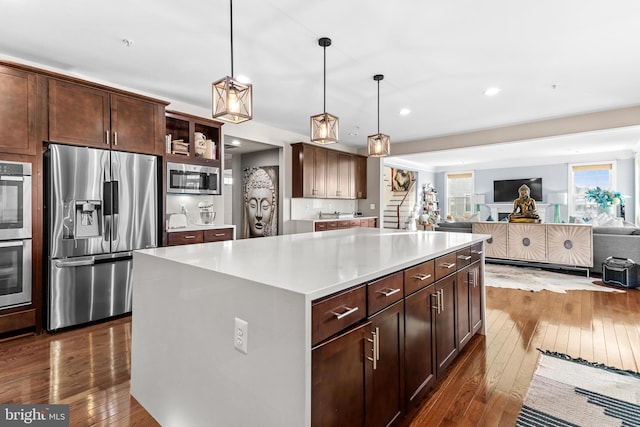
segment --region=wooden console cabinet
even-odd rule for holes
[[[592,226],[583,224],[554,224],[550,223],[538,224],[509,223],[505,222],[477,222],[472,225],[472,233],[489,234],[493,237],[486,242],[486,257],[491,258],[545,263],[578,267],[592,267],[593,259],[593,247]]]
[[[233,239],[233,228],[221,228],[201,230],[177,232],[171,232],[167,233],[167,245],[171,246],[209,242],[224,241]]]

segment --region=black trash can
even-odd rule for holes
[[[605,284],[619,286],[627,288],[636,288],[638,285],[638,265],[633,260],[624,258],[614,257],[609,257],[603,261],[602,268],[602,280]]]

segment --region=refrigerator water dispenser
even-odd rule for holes
[[[92,200],[80,201],[75,201],[74,230],[74,237],[78,238],[101,237],[101,226],[100,222],[102,207],[101,202]]]

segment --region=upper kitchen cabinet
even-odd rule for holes
[[[193,163],[217,166],[220,164],[221,153],[221,128],[223,123],[183,113],[167,110],[166,115],[165,158],[173,162]]]
[[[292,168],[293,178],[292,197],[348,199],[366,198],[366,157],[351,154],[303,143],[292,144]]]
[[[36,125],[36,90],[39,77],[36,74],[0,65],[0,123],[0,152],[27,155],[35,155],[38,141]]]
[[[159,154],[164,150],[164,112],[165,104],[145,98],[125,95],[66,81],[49,78],[49,140],[51,141],[140,153]]]
[[[292,192],[294,197],[326,198],[327,154],[327,150],[312,145],[300,143],[292,144],[292,157],[293,161],[292,174],[293,185]]]

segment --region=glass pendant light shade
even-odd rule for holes
[[[318,44],[323,47],[324,53],[323,89],[324,90],[323,99],[323,113],[315,115],[310,117],[310,138],[311,142],[324,145],[336,143],[338,142],[339,132],[339,118],[326,112],[326,47],[331,46],[331,39],[326,37],[318,39]]]
[[[225,121],[232,123],[241,123],[252,119],[252,85],[241,83],[229,76],[227,76],[212,84],[213,113],[213,117]]]
[[[212,84],[212,117],[221,120],[232,123],[241,123],[252,119],[252,85],[241,83],[233,78],[234,73],[233,62],[233,7],[232,0],[230,0],[230,35],[231,57],[231,76],[227,76],[217,81]]]
[[[377,134],[368,136],[367,140],[368,150],[368,155],[372,157],[382,157],[390,155],[390,137],[391,136],[379,133]]]
[[[311,141],[315,143],[324,145],[338,142],[339,126],[339,118],[325,112],[311,117],[311,122],[310,126],[311,130]]]
[[[377,82],[378,86],[377,106],[378,132],[377,134],[368,136],[367,141],[368,151],[368,155],[372,157],[382,157],[390,155],[390,136],[385,134],[380,133],[380,81],[384,79],[384,75],[378,74],[373,76],[373,80]]]

